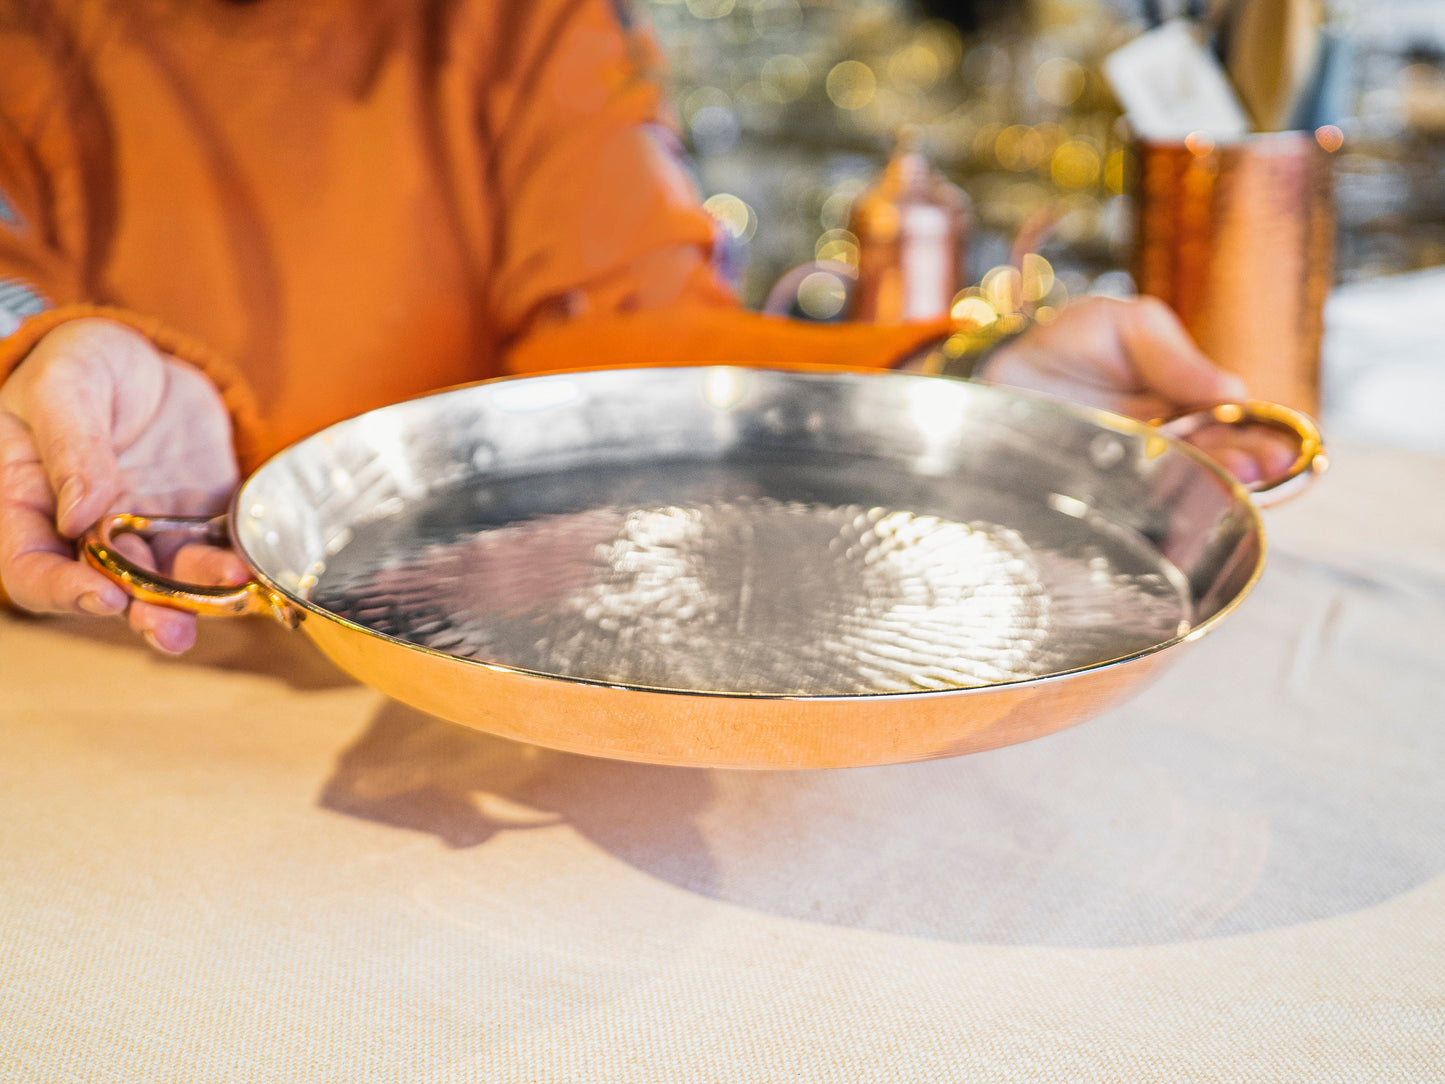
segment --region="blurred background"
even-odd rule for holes
[[[1129,129],[1101,71],[1102,58],[1173,12],[1150,0],[645,0],[635,14],[650,22],[670,62],[672,95],[707,205],[730,240],[728,263],[746,303],[758,308],[786,270],[815,259],[857,265],[857,238],[848,230],[855,197],[880,174],[903,129],[913,127],[919,147],[944,176],[969,194],[972,207],[965,283],[988,288],[990,272],[1010,263],[1010,247],[1020,230],[1043,213],[1054,221],[1030,265],[1025,290],[1044,312],[1082,294],[1132,294]],[[1349,285],[1445,264],[1445,0],[1323,0],[1324,31],[1341,45],[1331,124],[1342,142],[1334,157],[1337,241],[1334,282]],[[1432,415],[1405,426],[1376,419],[1387,441],[1445,449],[1445,425]],[[844,317],[842,293],[825,289],[794,296],[794,314],[825,320]],[[1325,377],[1338,417],[1359,364],[1357,349]],[[1425,375],[1411,373],[1407,389],[1434,378],[1445,403],[1445,381],[1438,364]],[[1334,313],[1334,324],[1358,325],[1360,320]],[[1333,338],[1349,340],[1352,326],[1343,326]]]
[[[846,229],[852,200],[880,171],[902,127],[914,125],[931,162],[972,197],[974,225],[969,244],[969,278],[976,283],[1005,259],[1019,226],[1043,208],[1062,203],[1064,212],[1042,250],[1065,293],[1127,290],[1129,227],[1126,187],[1128,130],[1100,70],[1101,58],[1143,31],[1149,11],[1137,0],[649,0],[638,11],[649,18],[670,60],[673,96],[709,208],[735,239],[744,298],[757,306],[784,270],[817,257],[847,262],[857,255]],[[1328,28],[1351,44],[1345,107],[1337,121],[1346,142],[1335,163],[1338,222],[1337,281],[1346,282],[1445,263],[1445,4],[1438,0],[1328,0]]]

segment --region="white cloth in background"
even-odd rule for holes
[[[1324,418],[1331,439],[1445,454],[1445,267],[1347,285],[1333,291],[1325,310],[1326,331],[1322,358]]]

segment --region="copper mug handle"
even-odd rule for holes
[[[188,612],[200,616],[267,615],[294,629],[302,613],[274,591],[254,579],[238,586],[208,586],[185,583],[146,569],[132,561],[115,547],[114,538],[119,533],[133,533],[144,537],[167,531],[180,531],[217,546],[230,543],[226,516],[149,516],[118,512],[102,518],[81,537],[80,552],[87,564],[123,589],[132,599]]]
[[[1166,419],[1157,419],[1149,423],[1168,436],[1184,440],[1210,425],[1219,424],[1234,426],[1261,425],[1278,430],[1294,437],[1298,445],[1294,461],[1280,477],[1241,484],[1259,508],[1269,507],[1295,497],[1327,469],[1328,461],[1319,427],[1307,414],[1279,404],[1256,400],[1228,403],[1191,411]]]

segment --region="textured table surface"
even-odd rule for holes
[[[191,658],[160,660],[113,625],[0,617],[0,1081],[331,1081],[1426,1081],[1445,1077],[1445,458],[1344,447],[1316,490],[1267,516],[1273,548],[1266,577],[1248,603],[1138,701],[1084,726],[1023,746],[932,764],[834,772],[728,773],[607,763],[513,744],[412,713],[339,675],[302,637],[256,621],[209,622]]]

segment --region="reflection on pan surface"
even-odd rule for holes
[[[485,482],[443,491],[359,528],[321,572],[312,601],[365,627],[451,654],[546,673],[609,683],[694,690],[809,695],[880,693],[977,686],[1062,672],[1148,649],[1189,630],[1189,589],[1178,570],[1137,534],[1051,503],[1002,493],[969,479],[926,488],[888,464],[794,457],[784,465],[759,458],[595,468]]]

